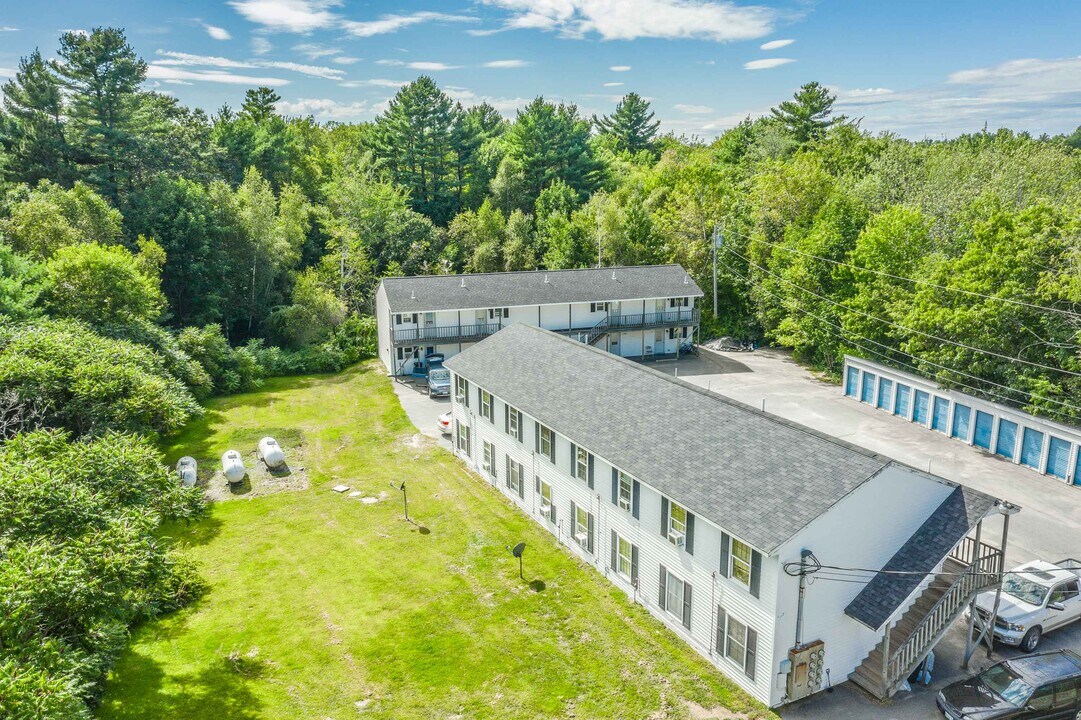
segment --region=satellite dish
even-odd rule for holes
[[[524,542],[519,542],[512,550],[513,556],[517,558],[521,558],[524,552],[526,545]]]

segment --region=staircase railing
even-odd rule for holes
[[[573,335],[574,338],[588,345],[593,345],[597,339],[601,337],[608,332],[608,318],[605,317],[588,329],[576,332]]]
[[[980,542],[978,548],[974,539],[966,537],[949,556],[963,564],[964,569],[949,588],[935,604],[903,643],[889,656],[884,673],[887,692],[910,673],[913,667],[946,630],[975,593],[998,584],[1003,562],[1001,550]]]

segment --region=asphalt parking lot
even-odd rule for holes
[[[1007,567],[1037,558],[1055,561],[1067,557],[1081,557],[1081,487],[1069,486],[842,396],[840,386],[820,380],[792,360],[786,353],[767,348],[752,352],[715,353],[703,349],[699,356],[652,362],[649,366],[745,403],[946,478],[1018,504],[1023,510],[1010,520]],[[823,693],[782,710],[783,717],[812,720],[853,719],[929,720],[941,717],[934,704],[935,694],[945,685],[1019,652],[999,645],[990,660],[983,649],[976,652],[968,672],[960,668],[965,643],[963,624],[958,622],[937,646],[934,679],[930,686],[899,693],[888,706],[879,703],[841,678],[834,677],[835,692]],[[450,448],[450,439],[437,431],[436,418],[450,407],[449,399],[431,399],[408,383],[395,383],[395,389],[408,415],[420,431]],[[1081,622],[1045,637],[1040,650],[1068,647],[1081,652]],[[1001,522],[993,519],[984,529],[985,542],[999,543]]]

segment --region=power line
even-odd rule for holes
[[[1013,362],[1020,363],[1052,372],[1057,372],[1081,378],[1081,373],[1008,356],[997,352],[975,347],[904,326],[886,319],[879,318],[863,311],[849,307],[842,303],[798,285],[752,261],[726,245],[726,250],[740,258],[750,265],[775,278],[790,285],[795,288],[812,295],[841,308],[846,311],[858,314],[875,321],[889,325],[904,332],[920,335],[936,341]]]
[[[994,385],[1010,392],[1026,396],[1033,400],[1039,400],[1056,404],[1079,413],[1070,417],[1071,422],[1081,422],[1081,408],[1059,400],[1042,396],[1020,389],[1014,388],[930,361],[846,330],[841,326],[797,305],[796,310],[838,330],[840,334],[833,334],[838,338],[886,361],[890,364],[898,364],[914,371],[918,374],[923,374],[917,366],[896,359],[892,356],[867,347],[850,338],[855,337],[882,348],[891,353],[899,353],[916,361],[928,364],[941,370],[963,376],[979,382]],[[1010,403],[1017,403],[1016,399],[1007,397],[986,389],[951,380],[954,385]],[[723,264],[727,269],[742,280],[750,284],[754,284],[749,278],[745,277],[729,265]],[[783,302],[784,298],[764,287],[766,292]]]
[[[1002,298],[960,288],[946,286],[924,280],[920,280],[897,275],[883,271],[857,266],[845,262],[819,256],[786,246],[778,242],[759,237],[755,238],[729,230],[725,234],[740,237],[750,242],[761,242],[784,251],[805,256],[858,271],[871,273],[881,276],[947,291],[958,293],[1036,310],[1061,314],[1072,319],[1081,320],[1081,314],[1065,309],[1031,303],[1010,298]]]

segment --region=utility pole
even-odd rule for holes
[[[716,319],[718,312],[717,285],[717,258],[718,250],[723,244],[723,223],[715,223],[712,236],[713,244],[713,314]]]

